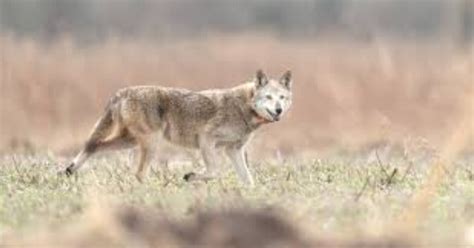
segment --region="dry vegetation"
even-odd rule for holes
[[[138,183],[131,172],[129,153],[122,153],[96,157],[90,163],[90,170],[84,171],[76,178],[63,178],[56,175],[59,158],[41,155],[28,156],[11,154],[1,157],[0,194],[2,201],[0,211],[0,229],[4,245],[23,245],[40,244],[47,247],[122,246],[156,247],[176,245],[180,247],[273,247],[277,244],[285,244],[284,247],[303,247],[299,244],[327,247],[405,247],[413,245],[450,247],[469,244],[473,237],[469,230],[474,222],[473,204],[474,196],[472,160],[457,160],[454,167],[445,172],[446,178],[435,192],[428,211],[413,229],[409,226],[399,226],[415,192],[427,182],[431,160],[424,159],[411,161],[396,156],[369,162],[363,157],[340,156],[323,159],[298,159],[284,163],[269,159],[264,162],[251,160],[252,168],[257,183],[255,188],[242,188],[231,169],[221,179],[206,183],[187,183],[182,180],[182,175],[192,168],[188,165],[179,166],[168,171],[154,170],[143,184]]]
[[[170,246],[257,247],[291,246],[356,247],[456,246],[474,244],[474,174],[472,148],[472,106],[473,54],[444,44],[375,40],[371,43],[359,43],[330,39],[311,41],[285,40],[264,36],[222,36],[190,41],[109,40],[100,44],[80,46],[67,38],[47,45],[9,37],[0,38],[1,64],[0,81],[0,245],[39,244],[47,247],[122,246]],[[138,84],[155,84],[196,89],[232,86],[250,78],[258,67],[275,76],[289,67],[295,74],[295,99],[293,109],[286,119],[263,130],[251,146],[250,163],[258,185],[252,189],[241,187],[231,171],[221,179],[208,183],[186,184],[180,177],[193,166],[178,159],[168,171],[155,167],[144,184],[137,183],[129,166],[133,157],[127,152],[97,156],[89,162],[91,169],[80,173],[79,177],[68,179],[56,176],[56,172],[69,158],[62,157],[83,142],[108,98],[117,88]]]
[[[112,39],[104,43],[82,47],[67,38],[45,46],[32,41],[4,37],[0,39],[0,46],[2,55],[0,113],[1,147],[5,149],[14,146],[28,145],[38,148],[56,151],[68,150],[82,143],[110,95],[120,87],[138,84],[155,84],[196,89],[231,86],[250,79],[257,68],[262,68],[276,76],[286,69],[293,69],[296,81],[294,107],[287,119],[271,127],[261,135],[263,141],[270,133],[279,132],[264,143],[257,141],[255,146],[274,150],[278,149],[286,154],[299,150],[308,150],[335,147],[346,149],[374,143],[389,142],[400,144],[406,139],[423,138],[434,144],[440,144],[458,116],[465,93],[472,82],[473,55],[465,51],[459,51],[438,43],[405,42],[397,43],[376,40],[371,43],[346,42],[335,39],[312,41],[282,41],[276,38],[255,36],[223,36],[189,41],[172,41],[156,43],[149,41],[132,41]]]

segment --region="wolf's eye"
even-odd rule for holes
[[[282,100],[286,97],[284,95],[280,95],[280,99]]]
[[[266,97],[268,100],[272,100],[274,98],[270,95],[266,95]]]

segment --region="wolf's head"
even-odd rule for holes
[[[289,108],[292,102],[292,95],[291,91],[292,87],[292,77],[290,71],[285,72],[280,79],[270,79],[259,69],[254,80],[255,88],[255,93],[252,99],[252,106],[255,112],[261,117],[271,122],[279,121]]]

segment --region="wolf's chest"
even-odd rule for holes
[[[231,141],[229,142],[237,141],[250,134],[251,132],[245,128],[236,126],[232,126],[234,127],[221,127],[214,130],[212,135],[218,140],[221,141]]]
[[[241,143],[241,144],[245,143],[256,129],[252,126],[249,126],[245,121],[241,120],[242,121],[231,123],[227,125],[222,125],[215,128],[209,134],[214,138],[217,143],[221,145]]]

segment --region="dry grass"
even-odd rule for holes
[[[260,244],[252,247],[274,247],[274,243],[297,244],[301,243],[320,244],[324,247],[406,247],[411,244],[427,246],[450,247],[470,244],[472,237],[464,235],[474,223],[474,196],[472,160],[457,159],[454,166],[443,173],[445,179],[433,193],[429,206],[416,228],[408,234],[399,231],[394,224],[401,220],[403,211],[410,207],[410,200],[420,187],[428,182],[429,166],[433,158],[410,161],[399,156],[380,156],[380,160],[370,162],[363,156],[333,156],[329,158],[297,159],[283,163],[276,160],[250,160],[251,169],[256,179],[256,186],[252,188],[242,187],[233,171],[229,170],[220,179],[205,183],[185,183],[181,177],[192,168],[186,164],[167,171],[154,170],[143,184],[138,183],[133,175],[128,152],[95,157],[89,162],[90,168],[81,172],[78,177],[66,178],[56,176],[59,158],[46,155],[28,155],[12,154],[0,157],[0,196],[2,207],[0,211],[0,245],[40,244],[46,247],[122,246],[147,247],[157,247],[156,243],[175,244],[179,247],[187,247],[191,244],[208,244],[212,247],[248,247],[247,243]],[[234,245],[221,245],[228,242]]]
[[[369,44],[330,40],[306,41],[282,41],[273,37],[251,36],[224,36],[190,41],[178,41],[160,42],[111,39],[104,43],[81,48],[67,38],[44,46],[36,42],[5,37],[0,39],[0,50],[2,55],[1,76],[0,120],[1,147],[24,146],[61,151],[82,143],[110,95],[119,88],[137,84],[154,84],[201,89],[231,86],[250,79],[257,68],[263,68],[275,77],[288,68],[295,72],[295,101],[293,109],[287,119],[263,132],[261,141],[257,140],[254,145],[269,151],[278,149],[284,153],[333,147],[349,149],[363,145],[380,142],[402,143],[405,138],[426,138],[430,143],[439,144],[444,138],[459,113],[461,99],[472,81],[472,55],[441,44],[409,43],[396,43],[379,40]],[[267,139],[275,130],[280,135]]]

